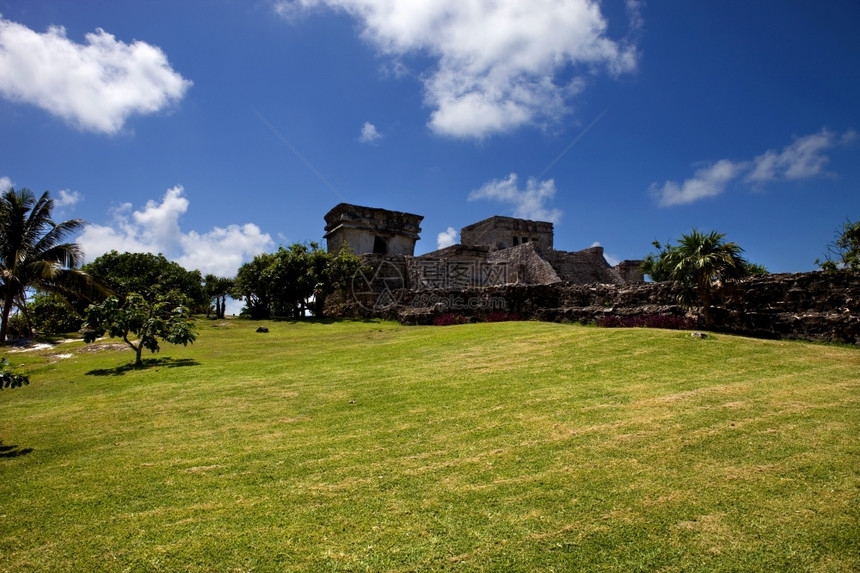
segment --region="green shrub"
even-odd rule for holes
[[[27,305],[28,311],[33,329],[45,335],[54,335],[80,331],[84,320],[75,310],[62,300],[53,295],[36,295]]]
[[[26,375],[15,372],[11,370],[9,361],[4,357],[0,359],[0,390],[7,388],[15,388],[30,384],[29,383],[29,379]]]
[[[12,338],[25,338],[30,336],[30,334],[25,317],[19,311],[9,316],[8,336]]]

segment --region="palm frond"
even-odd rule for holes
[[[0,284],[0,293],[3,297],[2,322],[0,329],[0,342],[4,342],[8,326],[8,318],[12,306],[25,307],[27,288],[36,288],[61,295],[78,297],[89,293],[104,292],[87,274],[73,269],[82,262],[83,254],[80,246],[65,239],[86,225],[82,220],[76,219],[55,223],[51,218],[54,202],[46,191],[37,199],[29,189],[10,189],[0,195]]]

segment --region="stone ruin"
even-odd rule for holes
[[[696,313],[677,305],[678,287],[670,282],[644,283],[639,261],[625,261],[613,267],[607,263],[599,246],[575,252],[554,250],[552,223],[495,216],[461,229],[461,244],[414,257],[414,246],[419,238],[422,216],[340,203],[326,215],[326,236],[329,251],[339,251],[345,243],[373,269],[373,274],[355,276],[350,294],[338,293],[326,299],[326,313],[335,316],[379,316],[409,324],[432,324],[435,318],[450,312],[479,321],[496,312],[542,321],[591,323],[611,316],[620,319],[675,316],[697,317]],[[820,272],[765,275],[727,283],[715,289],[711,309],[713,330],[762,338],[784,338],[860,345],[860,271]]]
[[[474,246],[486,246],[492,252],[506,249],[528,243],[537,243],[541,249],[549,251],[553,249],[553,224],[549,222],[534,221],[500,216],[494,216],[462,228],[460,235],[463,245]]]
[[[376,208],[372,208],[340,203],[325,215],[325,238],[327,242],[327,251],[338,253],[344,244],[348,245],[356,255],[374,254],[385,256],[410,256],[414,254],[415,243],[420,237],[422,216]]]
[[[456,245],[414,257],[415,244],[420,238],[422,216],[407,213],[341,203],[326,214],[325,238],[329,252],[337,252],[346,244],[354,253],[377,265],[383,262],[402,276],[402,288],[413,290],[474,288],[514,284],[543,285],[566,282],[576,284],[620,284],[645,282],[640,269],[641,261],[625,261],[613,267],[604,258],[602,246],[573,252],[556,250],[553,245],[554,232],[552,223],[499,216],[494,216],[465,227],[461,231],[461,244]]]

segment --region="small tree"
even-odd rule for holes
[[[83,318],[69,301],[52,294],[37,293],[26,305],[27,314],[30,320],[32,328],[43,335],[55,335],[80,331],[83,322]]]
[[[253,319],[267,319],[272,315],[270,310],[271,296],[269,290],[270,285],[263,277],[263,272],[275,261],[275,255],[263,253],[255,256],[253,260],[244,264],[238,269],[238,273],[228,294],[236,300],[245,300],[245,305],[240,313]]]
[[[765,266],[757,263],[745,262],[745,276],[763,276],[769,274],[769,272]]]
[[[311,263],[310,267],[314,283],[314,297],[313,312],[315,316],[322,317],[326,298],[336,292],[346,290],[351,283],[353,277],[361,265],[361,259],[352,252],[350,248],[345,243],[336,255],[316,249],[311,252]]]
[[[277,252],[273,254],[272,262],[263,270],[261,277],[267,284],[267,289],[271,297],[270,306],[271,314],[277,316],[299,318],[304,316],[307,298],[313,294],[314,282],[309,269],[309,248],[307,244],[295,243],[287,247],[280,247]],[[317,251],[317,247],[313,242],[310,249]]]
[[[159,340],[173,344],[187,345],[196,339],[195,325],[181,296],[173,293],[166,295],[159,295],[154,302],[148,302],[141,294],[129,293],[122,304],[116,297],[110,297],[98,305],[90,305],[87,310],[84,337],[85,342],[90,343],[106,333],[110,336],[120,338],[135,352],[135,367],[143,366],[141,357],[144,347],[154,353],[160,351]]]
[[[12,371],[8,360],[4,357],[0,359],[0,390],[7,388],[15,388],[30,384],[28,376]]]
[[[713,287],[721,282],[767,271],[760,265],[753,265],[742,258],[743,249],[734,242],[724,242],[725,235],[717,232],[703,233],[694,229],[690,234],[682,236],[677,245],[653,243],[661,251],[656,255],[649,255],[643,264],[643,271],[655,280],[671,280],[680,285],[679,304],[685,307],[692,307],[699,303],[706,325],[712,326],[711,303]]]
[[[207,295],[214,304],[215,316],[216,320],[225,318],[226,304],[226,299],[234,284],[234,280],[229,278],[218,277],[212,274],[207,274],[204,278],[204,290]],[[211,304],[207,309],[207,319],[211,308]]]
[[[701,304],[705,325],[712,326],[712,320],[710,311],[713,287],[722,281],[744,277],[747,273],[747,263],[741,256],[743,249],[734,242],[724,242],[725,235],[714,231],[704,234],[694,229],[689,235],[683,235],[678,244],[669,255],[669,264],[672,270],[671,278],[683,286],[679,301],[686,306],[693,306],[697,300]]]
[[[668,264],[668,256],[672,249],[672,244],[668,241],[664,245],[655,240],[651,244],[658,250],[657,254],[649,253],[643,261],[641,267],[643,274],[649,276],[654,282],[661,282],[671,280],[671,270]]]
[[[815,264],[826,271],[833,272],[840,269],[860,270],[860,220],[854,222],[846,221],[841,230],[837,231],[837,238],[827,246],[828,251],[824,261],[816,260]]]
[[[658,251],[658,253],[649,253],[643,261],[641,267],[642,272],[656,282],[661,282],[673,280],[673,276],[672,257],[674,257],[673,251],[680,246],[673,246],[668,240],[664,245],[657,241],[653,241],[652,244]],[[745,276],[759,276],[769,274],[767,268],[763,265],[749,262],[744,260],[743,265],[744,269],[742,275]],[[694,229],[693,233],[698,233]]]
[[[192,308],[194,312],[205,312],[210,300],[204,291],[201,273],[197,270],[188,271],[176,262],[170,261],[161,254],[143,253],[135,253],[111,251],[100,256],[93,261],[83,266],[83,270],[102,281],[122,302],[129,293],[136,293],[144,297],[147,301],[154,302],[158,297],[173,292],[181,293],[186,297],[184,305]]]
[[[11,188],[0,194],[0,303],[2,307],[0,314],[0,344],[6,341],[10,314],[14,306],[26,313],[27,296],[30,289],[35,288],[66,297],[81,297],[93,300],[92,295],[97,289],[87,274],[75,269],[80,261],[82,253],[78,243],[64,242],[66,238],[83,228],[84,221],[76,219],[56,223],[51,218],[54,202],[46,191],[38,198],[28,189],[15,190]]]
[[[308,244],[295,243],[287,247],[280,247],[276,253],[258,255],[250,262],[241,266],[230,294],[235,299],[245,299],[245,306],[241,314],[255,318],[266,318],[278,316],[299,318],[305,316],[305,310],[310,309],[316,317],[322,316],[325,298],[332,293],[346,288],[362,261],[345,246],[336,254],[325,251],[315,241]]]

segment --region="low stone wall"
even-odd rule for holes
[[[843,271],[835,273],[823,272],[767,275],[724,286],[716,291],[713,312],[714,320],[720,330],[758,337],[796,339],[860,344],[860,272]]]
[[[460,290],[403,290],[391,293],[379,304],[371,296],[362,301],[348,295],[332,296],[327,303],[327,313],[338,316],[381,316],[410,324],[429,324],[438,316],[453,313],[481,320],[493,313],[505,312],[518,314],[521,318],[561,322],[592,322],[607,317],[685,316],[691,314],[677,305],[677,289],[672,283],[644,283],[579,285],[567,283],[550,285],[512,285]],[[725,285],[715,290],[712,308],[714,330],[756,337],[793,339],[860,344],[860,272],[844,271],[832,274],[821,272],[767,275]]]
[[[626,317],[656,316],[661,315],[684,316],[687,312],[677,305],[677,290],[672,284],[627,284],[623,285],[605,284],[582,285],[566,283],[559,283],[551,285],[512,285],[457,291],[443,291],[403,292],[396,312],[389,315],[409,324],[429,324],[438,316],[449,313],[459,314],[481,320],[494,313],[504,312],[517,315],[522,318],[556,322],[574,322],[591,323],[610,316]]]

